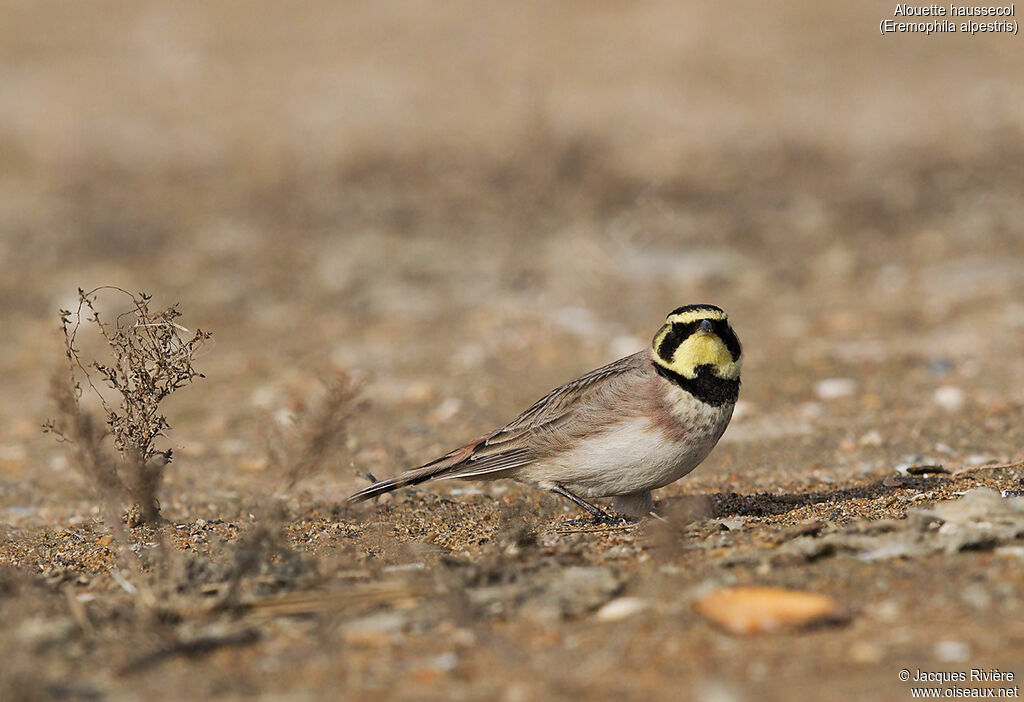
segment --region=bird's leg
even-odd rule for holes
[[[619,524],[620,521],[612,517],[602,510],[577,496],[562,486],[556,484],[549,490],[552,492],[568,499],[592,515],[596,522],[604,524]]]

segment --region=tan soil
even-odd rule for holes
[[[1024,523],[1009,496],[1024,489],[1024,86],[1016,37],[876,36],[889,5],[789,2],[767,4],[558,4],[413,6],[186,3],[170,7],[109,4],[7,6],[0,28],[0,376],[0,699],[704,699],[909,699],[898,671],[998,668],[1024,675]],[[741,409],[719,447],[695,473],[655,495],[664,520],[610,528],[572,525],[580,515],[562,500],[512,483],[426,485],[348,509],[343,499],[372,473],[380,478],[429,459],[509,419],[554,385],[645,345],[668,310],[695,301],[726,307],[746,348]],[[56,313],[82,288],[106,283],[150,292],[161,305],[180,300],[184,324],[214,331],[217,345],[196,363],[208,378],[174,396],[167,407],[175,458],[160,496],[167,525],[114,533],[62,447],[41,434],[48,379],[61,362]],[[268,425],[309,404],[329,368],[349,370],[366,384],[346,449],[328,469],[274,501],[281,479],[264,460]],[[693,611],[694,598],[729,585],[777,586],[836,599],[843,615],[811,628],[746,637],[729,634]],[[623,619],[596,614],[619,596],[642,601]],[[239,562],[256,559],[228,600]]]

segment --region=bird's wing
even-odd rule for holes
[[[613,381],[642,368],[641,354],[634,354],[592,371],[551,391],[515,419],[492,433],[425,466],[437,465],[441,470],[434,477],[441,478],[461,478],[478,477],[505,471],[531,463],[549,446],[566,442],[579,432],[594,430],[598,417],[582,417],[613,398],[621,388],[621,384]]]
[[[495,448],[517,443],[523,439],[545,434],[564,425],[566,420],[584,408],[592,408],[596,400],[601,404],[599,396],[613,394],[622,389],[621,385],[613,381],[643,368],[644,351],[620,359],[590,372],[551,391],[515,419],[486,437],[479,450],[491,447]]]
[[[485,476],[496,477],[501,473],[532,463],[551,446],[561,445],[575,436],[594,431],[607,422],[606,412],[588,412],[627,398],[628,391],[619,380],[644,368],[644,351],[594,370],[549,392],[516,418],[498,430],[456,449],[441,457],[392,479],[376,483],[353,495],[351,501],[364,500],[406,485],[418,484],[427,480],[481,477]]]

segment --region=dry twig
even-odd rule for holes
[[[130,523],[155,523],[159,518],[159,504],[156,498],[166,464],[172,460],[172,451],[158,451],[155,442],[171,428],[159,406],[173,392],[204,376],[192,367],[196,353],[212,338],[210,332],[190,331],[176,322],[181,315],[175,304],[160,312],[150,309],[151,297],[145,293],[134,295],[117,287],[105,286],[87,292],[79,288],[77,311],[60,310],[68,375],[55,377],[51,392],[57,416],[43,425],[45,430],[72,444],[76,464],[104,500],[119,505],[131,499]],[[107,348],[107,359],[85,360],[78,344],[84,323],[94,330]],[[97,298],[102,291],[127,297],[132,308],[108,321],[97,309]],[[106,416],[106,430],[81,406],[83,383],[100,403]],[[114,460],[106,449],[104,439],[108,431],[121,460]]]

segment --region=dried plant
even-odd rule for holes
[[[77,311],[59,310],[69,374],[55,378],[51,392],[57,415],[43,427],[74,446],[75,463],[98,492],[106,501],[121,504],[130,500],[129,524],[150,523],[159,520],[159,504],[156,498],[166,464],[173,458],[170,450],[159,451],[155,442],[171,428],[159,405],[175,391],[204,376],[193,368],[194,355],[212,338],[209,332],[187,330],[176,321],[181,315],[175,304],[163,310],[151,310],[151,296],[144,293],[134,295],[118,287],[104,286],[87,292],[79,288]],[[105,347],[108,358],[85,360],[78,346],[84,323],[94,330]],[[109,320],[97,310],[97,297],[105,291],[130,300],[130,309]],[[106,430],[80,404],[85,387],[97,398],[106,416]],[[120,460],[114,459],[107,449],[105,439],[108,433]]]
[[[358,386],[347,373],[339,372],[323,382],[324,392],[319,402],[305,405],[286,426],[278,424],[276,431],[272,433],[268,449],[268,463],[273,472],[283,478],[282,490],[286,492],[292,489],[297,483],[322,471],[329,459],[334,459],[339,451],[345,444],[348,434],[348,424],[354,412],[359,391]]]
[[[219,606],[230,609],[238,607],[244,579],[256,573],[272,554],[285,562],[298,556],[288,546],[285,530],[287,507],[283,496],[300,482],[322,472],[329,462],[336,460],[346,443],[349,423],[358,407],[359,386],[347,373],[339,372],[323,381],[324,391],[318,401],[303,403],[303,407],[284,425],[279,423],[270,432],[267,450],[268,467],[281,481],[277,491],[268,502],[251,507],[258,516],[257,526],[235,544],[232,573]]]

